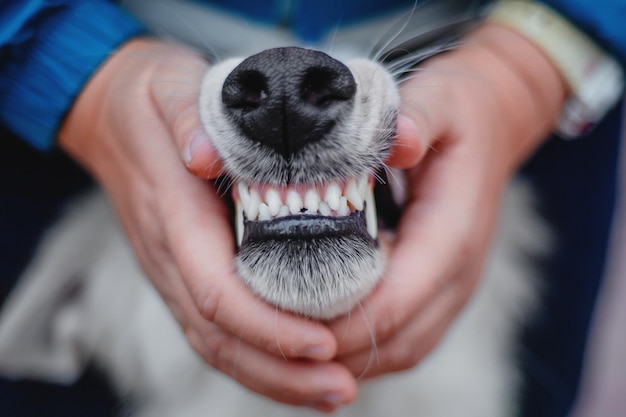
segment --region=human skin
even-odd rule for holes
[[[536,46],[509,28],[493,23],[486,23],[470,35],[459,49],[432,59],[421,66],[417,76],[405,83],[401,90],[402,106],[396,148],[389,164],[407,168],[409,202],[397,231],[387,270],[381,284],[364,305],[366,315],[354,314],[331,325],[339,342],[337,359],[358,376],[367,368],[366,377],[412,368],[436,345],[473,292],[479,280],[490,241],[502,192],[512,174],[545,139],[552,130],[568,91],[566,83],[556,68]],[[371,364],[371,332],[376,335],[378,360]]]
[[[329,324],[302,319],[275,309],[253,296],[235,275],[233,240],[226,209],[215,186],[207,181],[220,173],[220,160],[201,126],[197,106],[200,81],[209,64],[191,51],[154,40],[136,39],[122,46],[92,77],[70,111],[59,134],[59,145],[91,172],[105,190],[145,272],[164,299],[193,348],[211,365],[253,390],[281,402],[329,411],[352,401],[357,394],[357,376],[370,377],[413,367],[437,344],[478,283],[501,193],[509,177],[551,130],[567,92],[564,80],[546,57],[526,38],[498,24],[486,23],[466,37],[465,46],[429,60],[404,84],[397,136],[388,165],[406,169],[410,199],[391,247],[388,268],[379,288],[363,303],[365,314],[358,312]],[[380,360],[368,366],[372,343],[374,333]]]

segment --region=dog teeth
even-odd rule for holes
[[[248,187],[245,183],[241,182],[239,182],[237,186],[237,188],[240,200],[244,208],[248,209],[250,202],[250,193]]]
[[[365,176],[360,177],[357,183],[358,190],[360,195],[362,199],[365,199],[369,188],[369,180],[368,176],[364,175]]]
[[[277,216],[282,205],[280,194],[275,189],[271,188],[266,191],[265,199],[266,197],[266,202],[269,207],[269,209],[271,216]]]
[[[253,221],[256,220],[259,214],[259,205],[261,204],[261,200],[259,195],[257,191],[251,189],[249,197],[249,202],[247,205],[246,216],[249,221]]]
[[[236,215],[235,224],[235,230],[237,242],[237,247],[241,246],[243,240],[244,230],[244,215],[241,201],[236,201],[235,206],[235,217]]]
[[[261,221],[268,221],[272,218],[268,204],[262,203],[259,206],[259,213],[258,220]]]
[[[305,214],[329,217],[336,216],[340,217],[349,216],[352,211],[364,211],[368,232],[375,240],[378,231],[377,218],[372,187],[369,183],[369,179],[366,174],[357,179],[350,180],[342,186],[338,183],[329,183],[323,192],[324,198],[320,197],[322,191],[317,187],[306,189],[291,187],[281,190],[270,187],[265,189],[253,188],[242,182],[237,183],[236,216],[236,232],[237,244],[241,244],[244,233],[244,219],[251,221],[266,221],[291,215]]]
[[[276,217],[279,218],[288,216],[290,213],[290,211],[288,207],[284,205],[283,204],[280,208],[279,212]]]
[[[289,208],[290,213],[295,215],[300,213],[303,207],[303,203],[301,198],[298,192],[294,190],[290,190],[287,195],[287,205]]]
[[[341,194],[341,189],[337,183],[331,183],[327,188],[324,200],[332,210],[338,210],[340,202]]]
[[[307,209],[307,213],[309,211],[315,213],[318,211],[320,203],[320,197],[316,190],[308,190],[305,195],[304,204],[304,205]]]
[[[324,216],[328,216],[327,217],[331,215],[331,209],[327,203],[325,202],[320,202],[319,209],[319,211],[320,215]]]
[[[348,216],[350,213],[350,209],[348,206],[348,199],[345,197],[341,197],[339,201],[339,206],[337,210],[337,214],[340,216]]]
[[[365,201],[365,217],[367,229],[368,232],[373,239],[377,238],[378,229],[377,216],[375,205],[373,189],[372,187],[368,187],[366,192]]]
[[[349,203],[358,211],[362,211],[364,206],[363,201],[363,194],[360,193],[356,181],[352,180],[349,183],[346,189],[345,195]]]

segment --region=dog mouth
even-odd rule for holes
[[[238,246],[236,260],[237,273],[250,289],[266,301],[284,310],[316,319],[329,320],[347,312],[373,289],[381,275],[384,267],[384,259],[378,240],[378,221],[374,193],[374,180],[369,174],[346,180],[331,181],[321,185],[293,185],[277,186],[265,184],[251,184],[239,180],[232,189],[235,234]]]
[[[238,248],[253,242],[261,242],[271,240],[309,240],[352,236],[376,242],[378,234],[378,225],[374,192],[374,179],[366,174],[359,177],[341,181],[333,181],[323,185],[313,186],[283,186],[279,187],[261,184],[248,184],[240,180],[233,189],[233,200],[235,204],[235,232]]]

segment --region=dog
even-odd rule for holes
[[[200,109],[202,121],[224,163],[224,168],[232,187],[236,271],[245,284],[262,299],[283,310],[314,319],[329,320],[351,311],[376,287],[385,269],[385,250],[379,239],[379,225],[394,225],[394,219],[376,209],[383,164],[392,143],[399,106],[399,83],[389,72],[389,64],[365,58],[337,59],[322,51],[298,46],[280,46],[243,57],[224,60],[211,67],[201,87]],[[102,193],[97,190],[77,202],[42,241],[40,248],[0,317],[0,372],[63,382],[74,380],[88,363],[95,363],[127,401],[127,414],[135,416],[305,416],[317,413],[280,404],[247,391],[225,376],[203,364],[190,347],[162,300],[144,277]],[[547,228],[536,211],[532,189],[522,182],[514,181],[505,195],[499,228],[480,287],[434,352],[412,371],[364,382],[356,402],[339,410],[338,415],[363,417],[384,415],[437,417],[514,415],[521,380],[516,362],[519,333],[538,305],[539,272],[528,259],[540,259],[547,255]],[[431,53],[418,53],[409,61],[411,65]],[[116,309],[106,308],[111,299],[116,300]],[[394,186],[393,175],[385,182]],[[392,203],[401,206],[402,198]]]

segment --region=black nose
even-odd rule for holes
[[[273,149],[287,159],[308,144],[322,139],[352,107],[356,90],[356,83],[349,69],[340,62],[321,52],[295,47],[270,49],[247,58],[229,74],[224,83],[222,91],[222,99],[227,113],[234,121],[243,134],[251,140]]]

